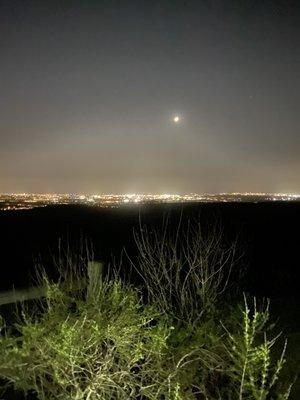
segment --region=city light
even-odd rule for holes
[[[0,194],[0,210],[4,210],[9,211],[13,210],[30,209],[40,207],[44,207],[52,205],[83,205],[114,208],[112,207],[119,207],[123,205],[139,205],[151,203],[176,203],[199,202],[205,203],[216,202],[250,202],[254,203],[258,202],[287,201],[300,201],[300,194],[289,194],[281,193],[277,194],[261,193],[238,193],[207,194],[198,194],[194,193],[181,195],[179,194],[135,194],[131,193],[125,194],[94,194],[90,195],[84,194],[33,194],[29,193],[13,194]]]

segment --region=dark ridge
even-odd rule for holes
[[[130,254],[134,254],[135,248],[132,231],[139,228],[139,222],[155,227],[161,226],[163,219],[167,219],[171,229],[176,227],[180,219],[184,222],[200,219],[202,224],[209,227],[218,221],[223,227],[225,239],[230,243],[237,235],[245,254],[243,259],[248,266],[247,278],[244,283],[246,289],[260,296],[277,297],[296,297],[298,289],[298,231],[300,224],[300,203],[275,202],[275,203],[209,203],[128,205],[113,209],[84,206],[54,206],[9,212],[0,212],[1,252],[1,290],[17,287],[28,286],[35,267],[35,261],[40,260],[46,268],[51,268],[53,255],[57,255],[59,239],[63,246],[69,245],[72,250],[79,251],[81,239],[88,239],[93,243],[96,258],[108,262],[112,254],[118,258],[124,245]]]

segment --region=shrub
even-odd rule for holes
[[[169,363],[164,359],[167,340],[172,328],[165,318],[160,316],[154,308],[141,305],[138,290],[123,285],[120,281],[111,282],[107,281],[100,284],[92,296],[86,296],[86,290],[68,293],[57,284],[48,284],[46,302],[40,315],[32,318],[23,314],[23,322],[18,325],[19,336],[10,335],[8,330],[1,336],[0,375],[13,385],[15,389],[28,393],[32,390],[37,393],[39,399],[124,399],[135,398],[144,394],[150,399],[155,398],[155,392],[176,391],[177,386],[171,387],[172,382],[168,381],[169,370],[163,368],[164,363]]]
[[[277,340],[279,335],[272,338],[267,338],[267,325],[269,318],[269,301],[265,308],[260,311],[257,310],[256,301],[254,297],[252,314],[244,295],[244,308],[240,310],[240,325],[233,334],[228,332],[229,338],[229,343],[228,352],[230,359],[230,377],[233,383],[233,388],[236,386],[234,398],[243,399],[264,400],[270,397],[284,400],[288,399],[292,385],[288,384],[285,390],[276,390],[276,384],[285,361],[285,354],[287,341],[285,341],[280,358],[274,362],[272,354],[272,349]]]
[[[230,245],[225,245],[222,239],[222,229],[216,225],[207,235],[203,234],[200,224],[189,225],[186,230],[182,231],[179,226],[175,233],[169,231],[166,225],[161,232],[148,230],[144,227],[134,234],[138,250],[137,260],[132,262],[134,269],[142,278],[149,303],[154,302],[161,311],[170,315],[177,319],[191,324],[196,323],[204,314],[211,315],[216,311],[217,300],[223,295],[227,287],[233,268],[237,262],[236,252],[238,243],[234,242]]]
[[[22,391],[26,394],[33,393],[41,400],[197,400],[265,400],[269,399],[288,400],[292,385],[287,384],[284,390],[278,385],[279,376],[284,363],[285,345],[278,361],[273,359],[272,350],[277,338],[269,339],[266,332],[269,315],[269,306],[258,312],[255,299],[252,314],[245,297],[244,308],[233,306],[234,312],[230,314],[224,300],[224,295],[234,262],[235,245],[223,248],[219,235],[203,237],[199,229],[181,238],[163,235],[161,239],[154,232],[145,236],[145,230],[136,239],[140,253],[134,267],[143,279],[143,288],[121,281],[117,271],[112,271],[104,277],[101,269],[90,263],[87,272],[83,267],[83,259],[77,266],[69,262],[70,268],[60,268],[61,274],[56,282],[50,282],[45,274],[41,275],[40,285],[45,289],[45,298],[38,301],[35,307],[28,310],[24,307],[14,330],[0,319],[0,378],[17,391]]]

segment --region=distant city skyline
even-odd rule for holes
[[[220,193],[243,192],[300,193],[300,111],[300,53],[299,48],[300,26],[300,1],[241,1],[176,0],[132,1],[56,1],[11,0],[0,2],[0,193]]]
[[[27,193],[21,194],[0,194],[0,211],[10,211],[37,208],[53,205],[84,205],[105,208],[113,208],[125,205],[142,205],[150,203],[158,204],[159,203],[175,203],[179,204],[200,202],[201,203],[244,202],[259,203],[257,202],[292,201],[300,201],[300,195],[290,194],[245,193],[203,194],[204,195],[194,194],[179,195],[177,194],[124,194],[118,195],[110,194],[104,195],[62,194],[31,194]]]

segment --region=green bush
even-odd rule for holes
[[[167,240],[159,242],[157,235],[147,241],[142,237],[138,240],[140,252],[139,265],[135,264],[136,269],[143,278],[144,287],[137,287],[120,280],[116,272],[103,276],[102,269],[92,268],[85,272],[82,266],[64,270],[58,282],[50,282],[44,273],[40,283],[46,290],[45,298],[39,300],[34,308],[28,309],[24,308],[15,327],[5,326],[5,322],[1,319],[0,352],[0,377],[6,385],[26,394],[33,393],[41,400],[63,399],[68,400],[245,400],[289,399],[291,384],[280,382],[280,373],[284,363],[285,345],[279,360],[274,360],[272,349],[277,339],[267,338],[269,307],[258,312],[255,301],[252,313],[245,299],[244,307],[230,305],[233,310],[223,301],[233,263],[234,247],[228,249],[220,248],[220,240],[211,238],[206,242],[201,236],[178,243]]]
[[[61,291],[59,285],[53,284],[48,285],[49,290],[46,298],[47,306],[42,313],[34,318],[24,316],[23,323],[18,326],[19,336],[10,335],[9,330],[1,337],[0,368],[0,375],[14,385],[15,389],[27,392],[32,390],[36,392],[39,399],[123,399],[134,398],[145,393],[149,399],[155,398],[157,392],[173,391],[172,382],[168,381],[172,364],[166,355],[167,340],[173,328],[166,318],[160,316],[153,307],[141,305],[138,290],[125,286],[119,281],[114,282],[103,282],[92,296],[86,296],[86,291],[82,290],[76,293],[68,293]],[[164,363],[168,364],[167,369],[163,368]]]
[[[280,373],[286,361],[284,357],[286,351],[287,341],[284,343],[280,358],[274,362],[272,355],[272,349],[280,335],[268,339],[266,330],[269,317],[269,301],[265,308],[260,311],[257,310],[256,299],[254,298],[252,314],[244,295],[244,307],[239,312],[240,326],[232,333],[228,332],[229,342],[227,348],[230,360],[229,363],[230,371],[233,389],[235,385],[235,398],[242,399],[264,400],[268,398],[275,398],[285,400],[289,398],[292,385],[288,384],[285,389],[276,389],[276,382],[278,381]]]

